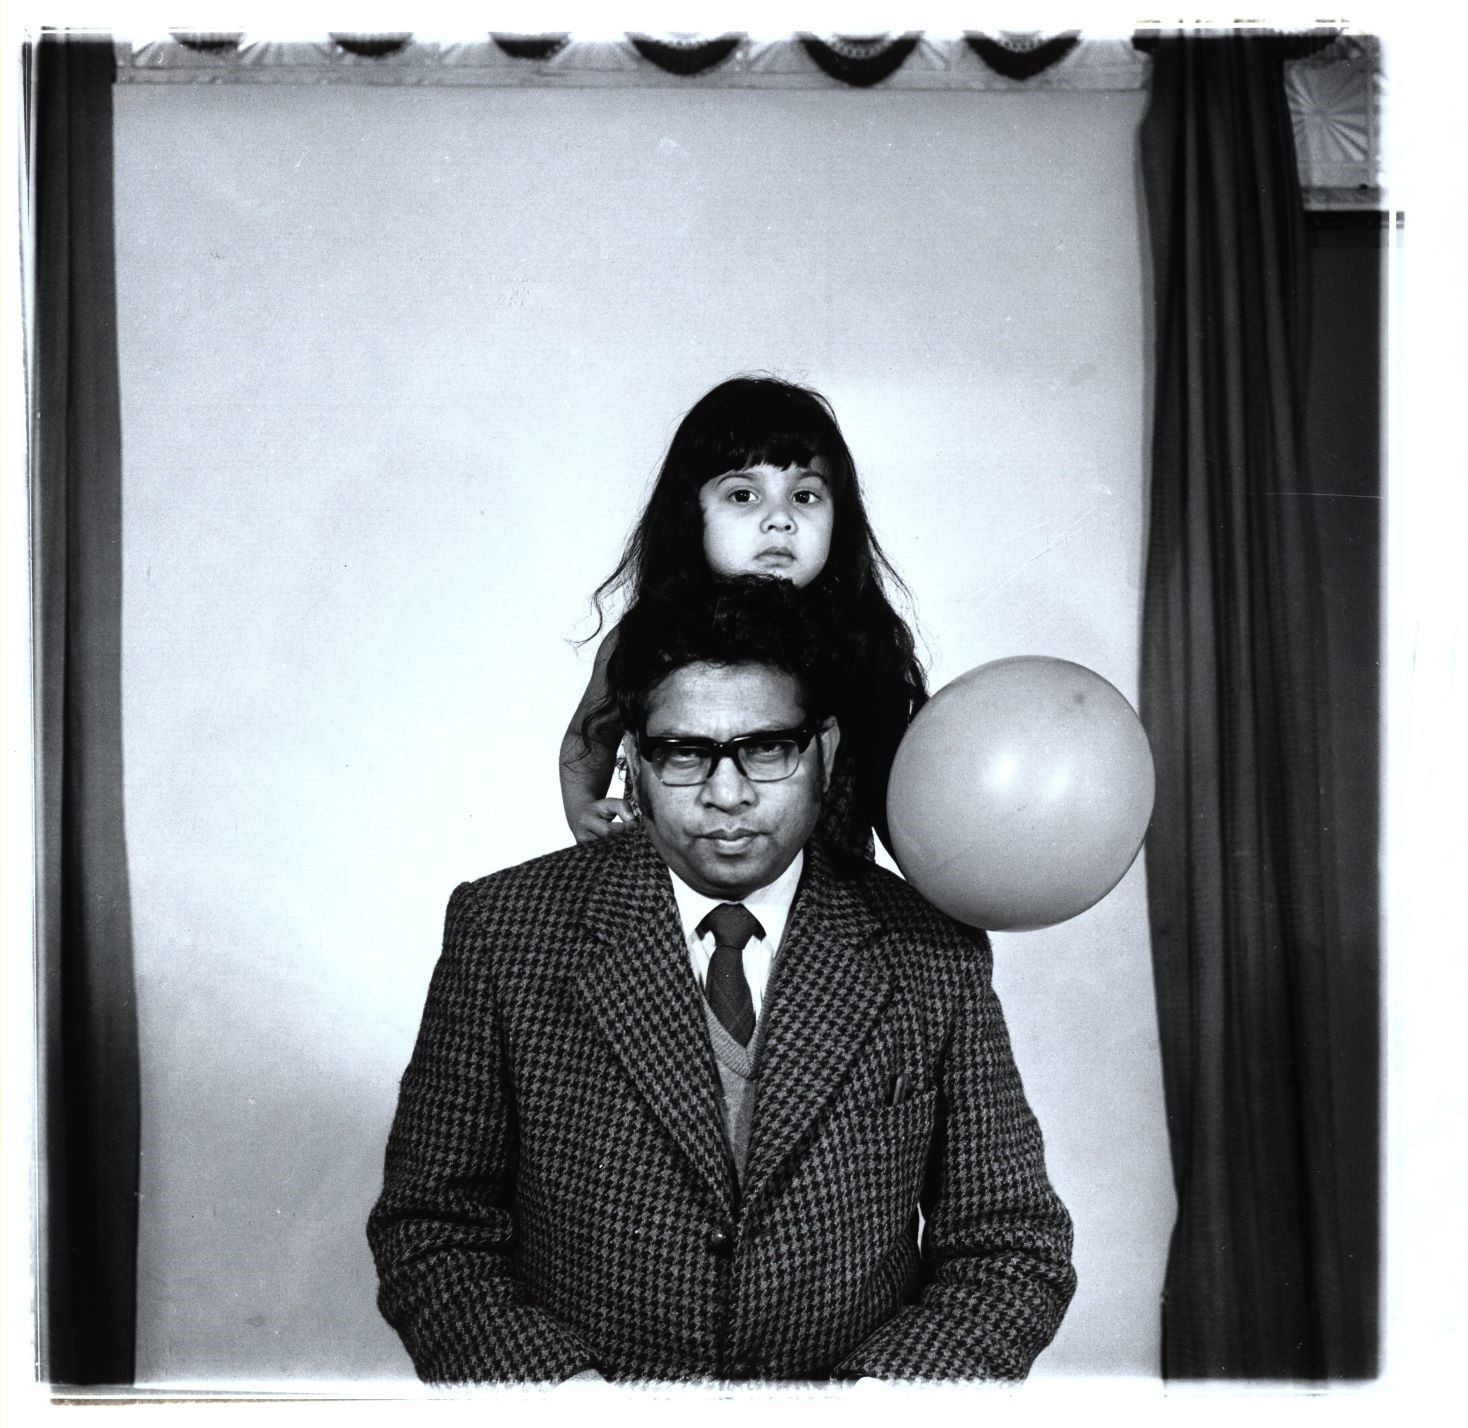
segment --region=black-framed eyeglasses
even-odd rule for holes
[[[709,780],[722,758],[729,757],[748,780],[761,783],[781,781],[796,773],[803,753],[816,732],[816,725],[806,724],[797,728],[750,733],[724,742],[689,736],[638,736],[638,748],[642,758],[652,767],[661,783],[671,786],[697,786]]]

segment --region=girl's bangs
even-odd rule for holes
[[[776,433],[761,433],[759,440],[752,440],[742,448],[742,466],[755,466],[765,464],[782,469],[793,465],[806,466],[821,453],[808,433],[787,431]]]
[[[783,469],[793,465],[808,466],[816,457],[825,457],[833,466],[830,433],[816,430],[811,423],[797,420],[771,424],[757,423],[728,432],[726,440],[708,452],[716,469],[710,475],[762,465]]]

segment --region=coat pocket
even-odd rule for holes
[[[883,1166],[883,1178],[902,1186],[904,1193],[917,1194],[936,1122],[938,1095],[936,1088],[915,1093],[898,1105],[873,1108],[852,1118],[851,1135],[859,1158],[869,1166]]]
[[[938,1093],[935,1088],[914,1093],[899,1105],[872,1108],[850,1118],[849,1143],[852,1148],[853,1186],[875,1210],[885,1244],[904,1229],[918,1206],[938,1112]]]
[[[931,1133],[936,1112],[938,1093],[936,1087],[911,1094],[898,1105],[872,1107],[856,1118],[863,1133],[877,1143],[898,1143],[923,1133]]]

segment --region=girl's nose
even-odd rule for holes
[[[789,531],[795,528],[793,512],[789,505],[783,502],[771,503],[767,508],[763,524],[765,529]]]

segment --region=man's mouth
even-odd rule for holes
[[[735,853],[745,850],[759,835],[757,830],[746,828],[736,828],[707,833],[701,836],[707,841],[713,844],[716,851],[720,853]]]

